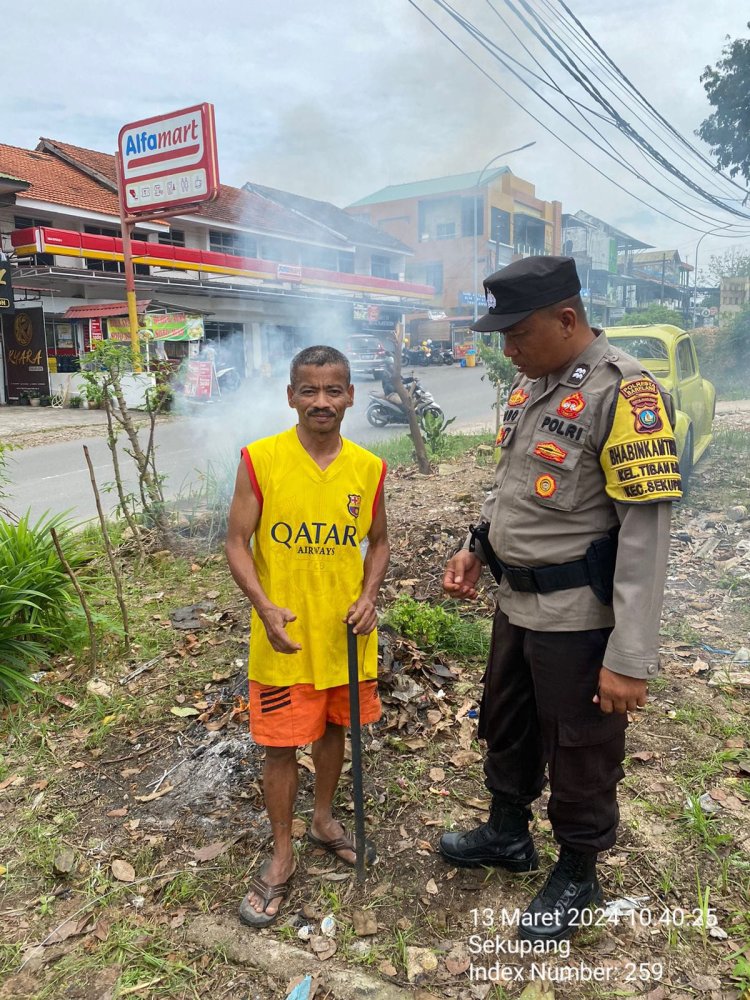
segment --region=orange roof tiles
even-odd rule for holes
[[[116,195],[95,180],[52,154],[0,144],[0,171],[7,172],[28,182],[31,186],[22,196],[28,198],[81,210],[115,216],[119,215]]]
[[[197,209],[187,210],[185,215],[197,215],[206,219],[277,235],[287,236],[306,242],[342,249],[350,247],[348,242],[312,220],[305,219],[295,212],[245,189],[222,184],[216,200]],[[40,146],[52,147],[60,151],[61,155],[115,182],[115,156],[47,138],[41,138]]]
[[[93,150],[56,140],[42,137],[37,148],[54,147],[65,157],[70,159],[108,179],[112,184],[116,185],[115,159],[114,155]]]

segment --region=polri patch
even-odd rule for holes
[[[562,399],[557,409],[559,415],[568,419],[577,419],[586,407],[586,401],[580,392],[575,392]]]
[[[551,413],[545,413],[538,430],[547,434],[553,434],[572,442],[582,443],[585,439],[587,434],[587,428],[578,424],[574,421],[564,419]]]
[[[591,369],[590,365],[586,363],[582,363],[577,365],[570,376],[567,380],[567,384],[579,386],[585,381]]]
[[[527,401],[530,394],[520,387],[517,387],[511,394],[507,402],[509,407],[519,407],[524,405]]]
[[[558,487],[557,480],[551,475],[546,473],[539,476],[535,482],[535,491],[536,495],[542,498],[547,499],[553,496]]]
[[[533,454],[541,458],[559,464],[563,464],[569,452],[552,441],[543,441],[536,444]]]

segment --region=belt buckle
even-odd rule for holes
[[[538,587],[533,568],[529,567],[512,567],[513,580],[512,589],[521,592],[529,592],[534,593],[538,592]]]

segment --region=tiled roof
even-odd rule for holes
[[[199,215],[207,219],[239,226],[249,229],[294,238],[302,241],[340,249],[350,249],[349,243],[340,236],[310,220],[303,219],[296,213],[255,193],[221,184],[218,199],[186,214]]]
[[[49,153],[22,149],[17,147],[0,144],[0,171],[9,173],[28,182],[31,186],[22,196],[72,208],[118,217],[117,199],[115,194],[93,179]]]
[[[341,249],[350,247],[346,240],[314,222],[302,218],[297,214],[258,195],[240,188],[222,184],[216,200],[198,209],[188,210],[185,214],[200,216],[206,219],[277,235],[290,237],[305,242]],[[59,150],[60,155],[80,165],[83,170],[93,171],[115,183],[115,155],[87,149],[53,139],[41,138],[40,147]]]
[[[62,318],[69,319],[97,318],[110,316],[114,317],[128,314],[128,304],[123,302],[105,303],[91,304],[69,307]],[[152,300],[138,300],[136,304],[138,314],[146,311]]]
[[[412,250],[396,238],[376,227],[360,221],[349,215],[343,210],[328,202],[317,200],[250,182],[244,186],[246,191],[255,192],[325,226],[327,228],[349,240],[352,244],[377,248],[395,253],[412,254]]]
[[[375,204],[409,199],[417,197],[426,197],[454,192],[462,192],[474,188],[484,171],[476,171],[465,174],[454,175],[388,186],[353,203],[349,208],[354,208]],[[500,167],[486,173],[482,179],[484,186],[502,174],[511,172],[508,167]]]
[[[114,155],[97,151],[51,139],[41,137],[37,149],[43,151],[58,150],[62,157],[70,160],[105,178],[116,187],[116,176]]]

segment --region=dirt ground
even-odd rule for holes
[[[83,659],[57,663],[28,707],[6,711],[0,722],[0,999],[111,1000],[126,996],[266,999],[286,997],[299,971],[310,973],[318,1000],[359,996],[478,997],[628,997],[735,1000],[750,988],[750,454],[750,413],[737,409],[717,417],[717,442],[696,471],[689,496],[676,512],[662,631],[662,674],[651,686],[649,705],[630,719],[619,843],[599,861],[607,908],[574,938],[569,953],[519,954],[513,920],[542,883],[556,853],[542,797],[533,828],[542,861],[540,872],[518,877],[500,870],[456,870],[443,862],[435,847],[443,829],[473,826],[487,815],[476,729],[482,663],[428,654],[387,628],[381,629],[383,720],[364,735],[365,787],[369,828],[380,857],[360,886],[349,868],[310,846],[303,838],[312,812],[313,761],[301,751],[295,833],[298,868],[282,916],[269,931],[240,931],[235,915],[246,881],[269,848],[259,781],[262,756],[247,735],[245,671],[247,615],[219,554],[177,558],[161,552],[140,569],[129,563],[126,585],[140,646],[129,659],[112,650],[93,678]],[[442,566],[475,516],[493,475],[490,458],[481,452],[463,456],[426,478],[410,470],[392,470],[388,484],[393,557],[385,592],[386,603],[402,593],[439,603]],[[187,628],[175,629],[170,610],[203,602]],[[487,585],[477,606],[460,610],[486,619],[492,611],[492,591]],[[343,816],[352,812],[348,764],[338,800]],[[127,674],[157,658],[132,680]]]

